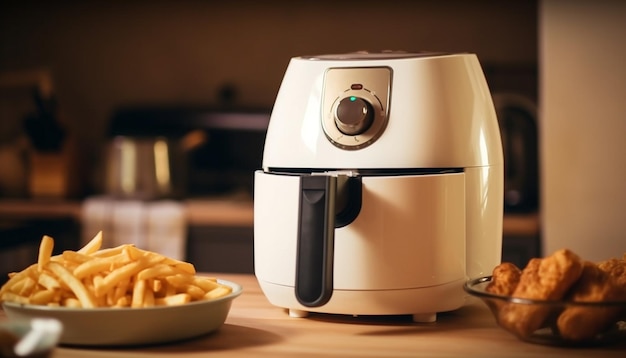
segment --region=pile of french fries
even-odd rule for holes
[[[194,301],[209,300],[228,295],[233,290],[230,286],[219,283],[215,278],[197,276],[194,266],[190,263],[170,258],[153,252],[140,249],[132,245],[122,245],[112,248],[102,249],[102,232],[100,232],[78,251],[65,251],[59,255],[52,256],[54,239],[44,234],[40,244],[37,263],[33,264],[22,271],[9,274],[9,279],[0,289],[0,302],[7,301],[28,304],[79,308],[122,307],[138,308],[142,307],[179,305]]]

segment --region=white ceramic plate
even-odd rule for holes
[[[63,308],[3,302],[3,308],[10,319],[29,319],[39,317],[46,317],[55,318],[62,322],[64,328],[59,342],[66,345],[101,346],[121,346],[166,343],[195,337],[210,333],[222,326],[229,312],[233,300],[241,294],[243,288],[238,284],[223,280],[217,280],[221,283],[230,286],[233,290],[229,295],[213,300],[191,302],[183,305],[163,307],[137,308],[107,308],[85,309]]]

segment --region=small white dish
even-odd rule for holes
[[[35,318],[33,319],[10,319],[6,321],[0,322],[0,357],[44,358],[49,356],[54,348],[58,344],[63,328],[62,323],[56,319],[46,318]]]

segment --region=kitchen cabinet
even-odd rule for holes
[[[542,256],[540,238],[538,233],[531,235],[526,235],[506,234],[503,235],[503,239],[502,262],[511,262],[520,268],[524,268],[530,259],[534,257],[538,257]]]
[[[19,271],[37,261],[39,247],[42,236],[47,235],[53,237],[55,241],[53,254],[59,254],[66,250],[75,250],[79,247],[81,231],[80,213],[81,203],[77,200],[37,199],[1,199],[0,204],[0,284],[5,284],[9,272]]]
[[[214,271],[234,273],[254,273],[253,260],[253,228],[250,224],[246,226],[191,226],[188,230],[186,258],[189,262],[193,263],[197,271]]]
[[[538,212],[520,214],[505,214],[503,224],[503,238],[502,261],[510,262],[521,268],[525,267],[529,260],[534,257],[539,257],[543,256],[541,241],[541,232],[539,216]]]
[[[37,260],[40,242],[43,235],[49,235],[55,239],[55,244],[53,254],[57,254],[69,249],[75,249],[78,244],[78,240],[80,232],[80,224],[72,218],[67,217],[63,218],[34,218],[15,220],[0,219],[0,285],[5,283],[8,278],[8,272],[20,271]]]
[[[188,261],[194,264],[198,271],[212,271],[238,273],[253,273],[253,201],[249,199],[192,199],[186,200],[186,204],[188,228],[186,256]]]

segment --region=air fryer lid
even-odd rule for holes
[[[484,145],[501,140],[490,93],[476,55],[472,54],[394,53],[359,53],[292,58],[282,81],[272,112],[263,153],[263,167],[265,171],[279,168],[340,170],[345,169],[460,168],[502,164],[502,154],[498,146]]]
[[[359,51],[355,52],[338,54],[330,54],[307,56],[302,56],[303,59],[318,60],[385,60],[409,58],[429,57],[449,55],[451,53],[435,52],[420,52],[416,53],[401,51],[384,51],[378,52]]]

